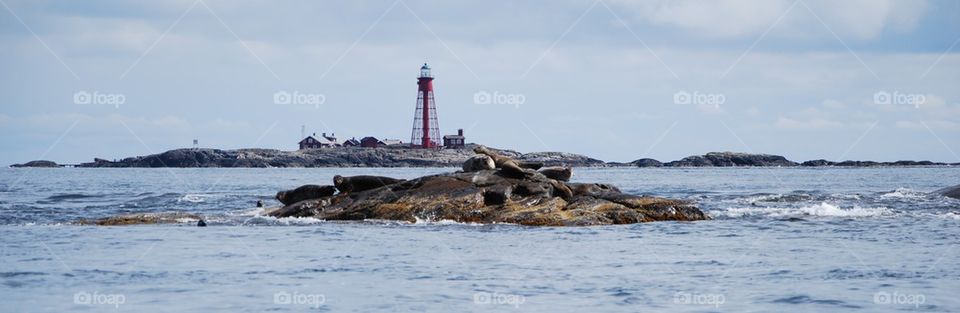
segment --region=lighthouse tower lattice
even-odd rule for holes
[[[418,95],[411,138],[411,146],[419,148],[438,148],[439,131],[437,114],[432,83],[433,79],[429,66],[425,63],[420,70],[420,75],[418,78]]]

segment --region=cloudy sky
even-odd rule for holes
[[[98,1],[0,0],[0,149],[0,165],[43,158],[68,163],[148,154],[191,145],[194,138],[204,147],[295,149],[303,124],[309,132],[335,133],[340,138],[371,136],[409,140],[416,95],[415,77],[421,64],[428,61],[434,69],[440,128],[444,134],[463,128],[469,141],[522,151],[563,151],[585,154],[609,161],[627,161],[643,157],[671,160],[712,151],[736,151],[780,154],[793,159],[960,160],[960,20],[960,1],[815,0],[695,1],[431,1],[409,0],[357,1],[228,1],[224,0]]]

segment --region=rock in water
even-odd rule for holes
[[[363,175],[347,177],[336,175],[333,179],[336,189],[342,193],[357,192],[364,191],[390,185],[405,181],[406,180],[380,176]]]
[[[473,172],[460,172],[427,176],[386,186],[299,202],[268,213],[276,217],[314,217],[327,220],[356,220],[373,219],[396,220],[413,222],[418,219],[435,220],[449,220],[471,223],[511,223],[525,225],[562,226],[604,225],[660,221],[689,221],[709,219],[705,214],[689,202],[655,197],[637,196],[621,193],[614,187],[601,184],[569,184],[540,175],[532,175],[517,178],[495,169]]]
[[[327,185],[323,186],[317,185],[305,185],[292,190],[281,191],[276,194],[276,199],[285,205],[293,204],[300,201],[319,198],[333,195],[336,191],[336,187]],[[262,207],[262,203],[258,201],[258,207]]]
[[[477,155],[470,158],[464,162],[462,168],[464,172],[472,172],[484,170],[491,170],[495,168],[495,164],[492,158],[486,155]]]
[[[180,223],[192,220],[202,220],[201,216],[194,214],[182,212],[164,212],[160,213],[141,213],[121,215],[104,218],[96,220],[80,220],[78,224],[89,225],[111,226],[122,225],[153,224],[169,224]]]
[[[548,178],[557,180],[562,181],[569,181],[572,175],[572,171],[571,167],[557,166],[542,168],[537,171],[542,174]]]
[[[956,199],[960,199],[960,185],[956,185],[956,186],[949,187],[938,190],[934,192],[936,194]]]
[[[46,167],[50,168],[61,167],[60,165],[52,161],[44,160],[34,160],[36,161],[32,161],[22,164],[14,164],[10,166],[12,167]]]

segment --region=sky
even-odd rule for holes
[[[667,161],[718,150],[778,154],[793,160],[927,160],[960,163],[960,1],[886,0],[809,0],[627,1],[623,0],[545,1],[229,1],[225,0],[95,1],[0,0],[0,165],[43,159],[65,163],[89,162],[94,158],[116,159],[187,147],[197,138],[201,147],[296,149],[303,127],[310,133],[334,133],[341,139],[370,136],[410,141],[416,98],[416,76],[425,61],[433,68],[440,131],[447,135],[463,128],[467,141],[524,152],[555,151],[578,153],[612,162],[651,158]]]

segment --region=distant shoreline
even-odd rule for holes
[[[462,162],[474,154],[472,148],[476,144],[469,144],[466,148],[434,150],[416,149],[401,146],[372,148],[350,147],[340,147],[287,151],[271,149],[241,149],[227,150],[204,148],[187,148],[170,150],[162,153],[111,160],[96,158],[91,162],[76,164],[59,164],[52,161],[40,160],[10,165],[10,167],[38,167],[125,168],[271,168],[378,167],[387,168],[410,167],[460,167]],[[496,149],[502,153],[523,161],[540,162],[548,166],[559,165],[577,167],[653,167],[676,168],[709,167],[907,167],[927,167],[960,166],[960,163],[949,163],[925,161],[904,161],[886,162],[849,160],[845,161],[812,160],[801,162],[791,161],[780,155],[727,152],[712,152],[702,155],[691,156],[678,160],[666,162],[648,158],[643,158],[628,162],[608,162],[582,155],[562,152],[543,152],[521,153],[510,150]]]

